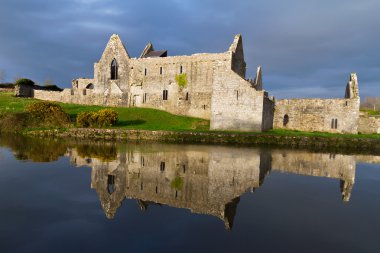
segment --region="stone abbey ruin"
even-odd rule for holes
[[[360,100],[356,73],[351,75],[343,99],[290,99],[276,100],[267,93],[263,88],[261,67],[257,69],[256,77],[252,79],[246,79],[246,66],[241,35],[236,35],[232,44],[226,52],[209,54],[203,53],[186,56],[168,56],[166,51],[156,51],[151,43],[147,45],[138,58],[131,58],[118,35],[114,34],[110,38],[99,61],[94,64],[94,77],[90,79],[86,78],[80,78],[72,80],[72,88],[59,91],[34,90],[34,92],[18,90],[19,95],[25,92],[38,99],[80,104],[151,108],[164,110],[174,114],[210,119],[210,130],[264,131],[274,128],[280,128],[305,131],[316,131],[338,133],[358,133]],[[368,132],[380,131],[380,123],[379,128],[373,127]]]

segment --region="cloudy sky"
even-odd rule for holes
[[[242,33],[247,67],[247,77],[254,76],[257,66],[262,65],[264,88],[277,98],[304,97],[343,97],[346,83],[351,72],[358,72],[361,96],[380,96],[380,0],[199,0],[18,0],[0,0],[0,68],[5,74],[5,81],[13,81],[18,77],[28,77],[40,83],[50,80],[62,87],[69,87],[73,77],[93,77],[93,62],[98,61],[109,38],[114,32],[120,35],[130,55],[136,58],[150,40],[156,48],[169,50],[169,55],[188,54],[203,52],[222,52],[227,50],[235,34]]]

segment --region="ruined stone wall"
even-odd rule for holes
[[[159,58],[151,58],[131,59],[130,64],[132,66],[130,80],[129,106],[131,106],[161,109],[175,114],[191,116],[210,119],[210,113],[212,90],[215,64],[221,64],[226,69],[230,68],[231,61],[229,54],[225,53],[219,54],[199,54],[188,56],[178,56]],[[182,74],[186,75],[187,84],[183,87],[178,84],[175,77],[181,74],[182,68]],[[168,90],[168,95],[167,100],[163,100],[163,91]]]
[[[120,92],[128,92],[129,74],[129,57],[128,53],[121,40],[119,36],[114,34],[111,37],[107,44],[105,49],[99,61],[94,64],[94,72],[95,90],[100,93],[110,93],[111,85],[114,85],[114,88],[118,87],[120,90]],[[115,80],[111,80],[111,64],[114,58],[117,63],[117,67],[118,71],[117,76]]]
[[[33,97],[33,95],[34,87],[29,85],[15,85],[14,92],[16,97]]]
[[[54,101],[58,102],[78,104],[91,105],[100,105],[119,106],[123,106],[124,104],[123,96],[121,95],[105,96],[96,92],[95,90],[89,89],[65,89],[61,92],[57,91],[34,90],[34,98],[43,100],[48,101]]]
[[[266,131],[272,129],[273,127],[274,113],[275,107],[275,103],[273,99],[268,97],[268,94],[264,93],[263,115],[262,118],[263,118],[262,125],[262,131]]]
[[[359,120],[358,127],[358,131],[359,133],[368,134],[380,134],[380,117],[371,116],[367,115],[360,115]]]
[[[266,91],[258,91],[251,86],[251,83],[243,79],[237,74],[230,70],[226,70],[217,66],[214,77],[213,91],[211,105],[211,115],[210,128],[213,130],[227,130],[250,131],[262,131],[263,127],[263,121],[264,99],[266,95]]]
[[[281,129],[287,129],[305,131],[316,131],[336,133],[357,133],[357,129],[359,117],[359,106],[360,102],[359,99],[353,98],[355,99],[285,99],[276,101],[274,117],[274,128]],[[332,120],[337,118],[337,128],[332,127]]]
[[[74,79],[72,82],[72,87],[73,89],[82,90],[89,89],[88,86],[95,83],[95,79],[85,78],[77,78],[79,79]]]

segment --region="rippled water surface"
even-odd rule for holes
[[[244,147],[153,144],[117,144],[113,143],[27,139],[19,137],[1,136],[0,144],[0,252],[222,252],[380,252],[379,232],[380,228],[380,156],[368,154],[352,154]]]

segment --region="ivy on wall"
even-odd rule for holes
[[[177,76],[175,78],[176,82],[180,88],[185,88],[187,85],[187,77],[186,73],[182,73],[182,74],[175,75]]]

